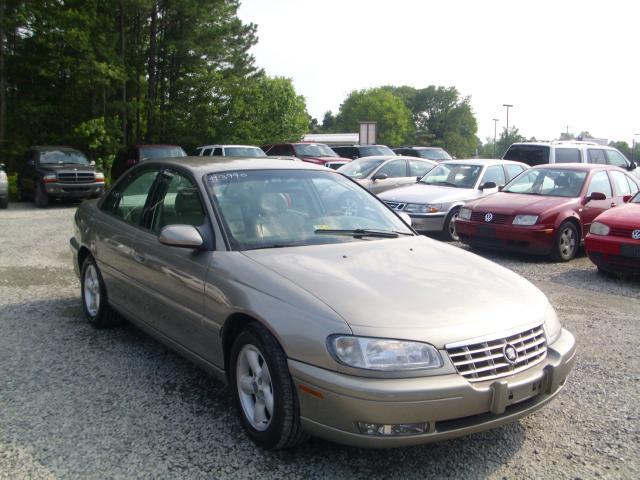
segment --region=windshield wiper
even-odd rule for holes
[[[304,246],[308,244],[296,243],[292,243],[290,244],[276,244],[260,246],[248,248],[244,249],[247,250],[252,250],[267,249],[280,248],[295,247]]]
[[[366,236],[372,237],[389,238],[397,238],[400,234],[404,234],[404,232],[390,231],[379,230],[363,229],[318,229],[313,232],[317,234],[338,235],[345,235],[352,236],[355,238],[360,238]]]
[[[453,183],[445,181],[439,181],[435,182],[420,182],[429,185],[439,185],[450,186],[456,188],[457,188],[457,185]]]

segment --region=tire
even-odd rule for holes
[[[309,438],[301,426],[297,393],[288,369],[286,357],[281,347],[275,339],[264,327],[257,323],[251,323],[238,335],[233,344],[230,356],[230,384],[243,427],[252,440],[263,448],[276,450],[294,447]]]
[[[116,326],[122,324],[122,318],[114,309],[109,306],[108,301],[107,293],[103,278],[97,265],[93,257],[88,256],[84,262],[81,269],[81,293],[83,310],[88,321],[92,325],[96,328],[107,328]]]
[[[561,224],[556,233],[553,248],[551,254],[552,260],[562,262],[569,261],[574,258],[579,246],[580,240],[578,230],[573,222],[569,221],[566,221]]]
[[[6,198],[0,198],[0,209],[6,209],[8,206],[8,198],[4,197]]]
[[[455,221],[458,217],[461,208],[454,208],[448,215],[445,220],[443,229],[442,234],[443,238],[448,241],[460,241],[459,237],[455,230]]]
[[[21,202],[25,201],[24,188],[22,182],[20,178],[18,178],[16,186],[16,201]]]
[[[35,188],[34,197],[34,202],[37,208],[46,208],[49,203],[49,198],[42,184],[37,184]]]

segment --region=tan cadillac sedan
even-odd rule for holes
[[[124,317],[230,385],[246,433],[261,446],[276,449],[294,446],[311,435],[351,445],[371,447],[396,447],[455,437],[503,425],[537,410],[559,394],[574,363],[575,338],[563,328],[545,296],[532,284],[508,270],[466,251],[419,236],[396,214],[358,184],[336,172],[312,164],[264,159],[211,159],[188,158],[145,161],[122,176],[101,200],[82,203],[75,216],[75,233],[70,242],[76,271],[81,279],[82,304],[88,321],[98,328],[112,326]]]

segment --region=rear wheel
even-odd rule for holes
[[[18,178],[16,186],[16,201],[21,202],[25,200],[24,188],[22,182],[23,181],[19,178]]]
[[[551,255],[552,259],[556,261],[568,261],[575,257],[579,243],[579,237],[578,230],[573,222],[567,221],[562,223],[556,233],[554,245]]]
[[[244,429],[257,444],[267,449],[281,449],[293,447],[306,440],[307,436],[302,429],[300,421],[298,397],[288,369],[285,353],[272,335],[263,326],[252,322],[235,340],[232,347],[230,359],[230,383],[233,387],[234,398]]]
[[[122,323],[122,317],[108,305],[107,293],[103,278],[93,257],[89,256],[84,262],[82,266],[81,281],[81,291],[83,310],[88,321],[96,328],[106,328],[116,326]]]
[[[455,207],[448,215],[444,223],[443,234],[444,238],[449,241],[458,241],[460,240],[455,227],[455,223],[458,218],[460,209]]]
[[[35,188],[34,197],[34,202],[37,208],[46,208],[49,203],[49,198],[46,192],[43,184],[37,184]]]
[[[8,206],[8,198],[6,197],[4,198],[0,198],[0,209],[6,209]]]

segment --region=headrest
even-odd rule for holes
[[[187,214],[198,213],[202,212],[202,210],[198,196],[195,188],[185,188],[178,190],[175,201],[175,206],[176,212],[183,214]]]
[[[556,187],[566,187],[570,186],[570,180],[568,176],[564,175],[559,176],[555,178],[555,183]]]
[[[285,212],[288,208],[288,204],[286,196],[282,193],[274,192],[270,192],[262,194],[260,202],[260,211],[266,215],[274,215],[279,214]]]

